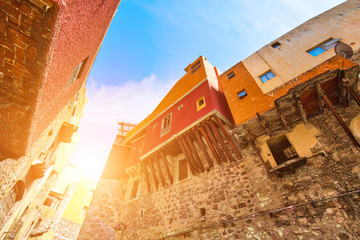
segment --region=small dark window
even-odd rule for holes
[[[188,172],[187,161],[184,159],[179,161],[179,172],[178,170],[179,176],[179,181],[187,178],[188,176]]]
[[[162,136],[167,133],[171,130],[171,115],[172,117],[171,113],[169,114],[165,117],[162,120],[161,132],[161,136]]]
[[[202,97],[198,99],[196,103],[197,107],[197,111],[198,111],[205,107],[206,105],[205,98],[203,95]]]
[[[200,214],[201,216],[205,216],[206,214],[206,209],[204,208],[200,208]]]
[[[235,75],[235,73],[233,71],[227,75],[228,79],[230,79],[234,77]]]
[[[276,42],[272,44],[271,43],[271,47],[275,48],[274,49],[280,46],[281,44],[278,42]]]
[[[237,94],[239,98],[240,99],[241,99],[247,96],[247,93],[245,89],[242,90],[237,93]]]
[[[81,76],[85,65],[88,59],[89,58],[87,58],[83,60],[79,65],[74,68],[69,79],[69,83],[67,84],[69,85],[76,80]]]
[[[192,74],[201,67],[201,63],[200,60],[198,61],[192,66],[191,67],[191,72]]]
[[[140,212],[140,217],[143,217],[144,215],[144,210],[141,209]]]
[[[138,189],[138,180],[136,180],[133,182],[132,189],[130,199],[132,199],[136,198]]]
[[[267,143],[272,154],[277,164],[279,165],[292,159],[297,158],[298,158],[298,155],[293,147],[288,140],[285,135],[281,135],[269,139],[268,141],[267,139]]]

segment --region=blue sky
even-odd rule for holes
[[[89,102],[84,111],[79,130],[80,138],[78,146],[72,158],[72,163],[84,168],[94,176],[101,169],[107,157],[117,132],[117,126],[116,122],[120,120],[137,123],[147,116],[171,87],[184,73],[183,69],[200,55],[206,56],[212,65],[217,66],[220,71],[224,71],[253,53],[265,45],[309,19],[343,2],[339,0],[280,0],[276,1],[264,0],[227,0],[221,1],[205,0],[122,0],[107,34],[88,78],[87,86]]]

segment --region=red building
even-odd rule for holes
[[[72,135],[77,131],[78,126],[86,100],[85,95],[85,82],[100,46],[120,0],[12,0],[14,1],[0,1],[0,82],[2,86],[0,92],[0,168],[2,177],[0,183],[1,188],[0,195],[0,239],[10,237],[10,233],[16,235],[16,239],[26,239],[36,221],[30,221],[38,210],[56,178],[69,160],[69,155],[75,144],[72,139]],[[18,221],[27,221],[30,225],[25,224],[19,229],[14,229]]]

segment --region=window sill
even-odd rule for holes
[[[298,168],[306,164],[307,162],[307,158],[305,157],[300,157],[302,158],[298,158],[292,159],[273,168],[270,172],[274,172],[275,174],[282,175],[283,173],[292,172],[293,172]]]

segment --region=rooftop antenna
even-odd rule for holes
[[[341,42],[340,42],[336,44],[334,48],[336,54],[343,57],[347,59],[351,58],[353,55],[353,50],[351,46],[345,43]],[[342,67],[342,71],[344,68],[344,62],[343,60]]]

